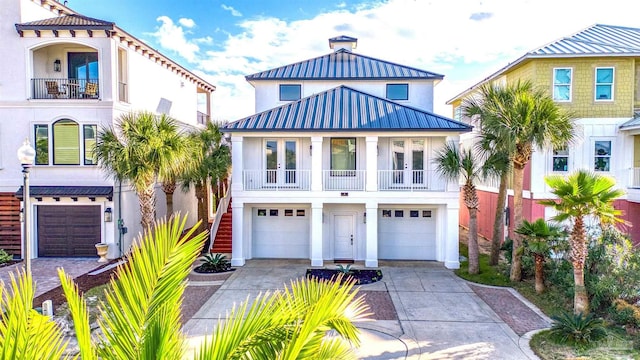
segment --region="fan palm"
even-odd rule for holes
[[[533,87],[530,81],[522,82],[518,81],[502,90],[493,90],[498,95],[495,100],[483,104],[491,115],[483,118],[482,126],[483,132],[490,134],[501,144],[496,148],[506,152],[509,156],[513,173],[514,209],[514,224],[515,228],[519,227],[523,219],[523,190],[524,170],[530,159],[535,147],[541,150],[546,147],[561,147],[572,141],[574,134],[574,126],[568,114],[557,105],[545,91]],[[521,281],[521,268],[522,240],[517,234],[513,240],[512,264],[510,277],[512,281]]]
[[[549,241],[560,236],[562,232],[561,227],[552,224],[548,224],[544,219],[540,218],[535,221],[531,222],[524,220],[520,226],[514,231],[527,239],[527,248],[534,256],[535,266],[534,264],[535,284],[535,291],[540,294],[545,291],[544,280],[544,266],[545,260],[550,251]]]
[[[486,84],[480,88],[477,96],[473,96],[464,100],[462,106],[463,114],[477,122],[480,132],[477,148],[487,159],[492,161],[493,177],[499,178],[499,185],[491,244],[490,265],[497,265],[499,260],[500,248],[504,240],[504,232],[505,220],[503,212],[506,205],[508,183],[511,172],[511,159],[514,149],[508,138],[502,138],[490,132],[488,128],[482,125],[492,121],[496,122],[497,110],[506,104],[510,95],[508,88]]]
[[[110,359],[180,359],[186,357],[180,311],[187,276],[207,233],[194,234],[196,226],[182,236],[186,219],[178,214],[167,221],[159,221],[136,242],[127,259],[127,263],[119,268],[105,291],[106,303],[99,303],[99,332],[91,333],[86,303],[72,279],[60,269],[59,274],[73,320],[81,358],[85,360]],[[196,356],[201,359],[277,358],[282,359],[312,358],[323,359],[354,359],[349,343],[358,344],[358,331],[352,323],[365,315],[367,308],[351,282],[342,286],[339,282],[319,282],[314,279],[293,282],[290,287],[269,296],[261,296],[251,305],[243,303],[233,313],[230,320],[219,326],[205,342]],[[31,277],[22,272],[18,282],[14,281],[11,294],[3,288],[0,304],[4,312],[0,314],[0,359],[60,359],[66,345],[62,340],[62,332],[54,322],[31,309],[33,298]],[[331,329],[338,335],[330,338],[326,335]]]
[[[611,224],[624,221],[620,218],[622,212],[614,208],[613,201],[623,195],[623,190],[613,189],[615,181],[611,178],[583,170],[579,170],[571,174],[566,178],[558,175],[545,177],[545,180],[551,191],[558,199],[539,201],[544,205],[553,207],[559,213],[553,218],[558,222],[569,220],[573,223],[569,237],[570,253],[574,274],[574,313],[589,313],[589,302],[584,282],[584,269],[588,248],[585,224],[585,217],[592,216],[600,220],[601,224]]]
[[[457,181],[462,177],[464,182],[463,189],[463,200],[469,212],[469,238],[468,242],[469,252],[469,263],[468,270],[470,274],[475,274],[479,273],[479,252],[478,245],[477,214],[479,203],[475,183],[482,175],[482,169],[477,157],[473,154],[471,149],[460,150],[454,142],[447,142],[443,148],[437,152],[434,161],[436,165],[436,170],[444,178],[450,181]]]
[[[187,190],[190,186],[194,186],[198,205],[198,218],[201,222],[199,232],[205,231],[208,223],[207,186],[208,182],[215,183],[227,175],[230,165],[230,152],[229,147],[222,144],[222,134],[216,124],[208,122],[205,128],[189,135],[192,146],[192,157],[198,160],[191,165],[180,177],[183,190]]]
[[[179,130],[175,120],[163,114],[159,115],[148,112],[126,113],[116,120],[114,127],[100,129],[95,150],[99,165],[111,176],[121,181],[127,181],[131,184],[139,199],[141,215],[141,222],[143,229],[147,229],[153,222],[155,218],[155,185],[157,180],[162,181],[170,174],[178,173],[183,169],[188,158],[188,145],[183,134]]]

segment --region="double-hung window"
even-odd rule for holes
[[[97,125],[91,124],[80,125],[73,120],[65,119],[57,121],[51,125],[43,124],[38,124],[34,125],[34,133],[36,154],[35,165],[81,165],[81,157],[83,165],[93,165],[97,164],[95,153],[94,154],[97,136]]]
[[[556,101],[568,102],[571,101],[572,70],[571,68],[554,68],[553,89],[553,100]]]
[[[561,147],[553,149],[552,166],[552,171],[557,172],[564,172],[568,171],[568,164],[569,152],[567,147]]]
[[[602,140],[596,140],[594,143],[594,170],[606,172],[610,171],[612,143],[612,141]]]
[[[330,144],[331,160],[331,176],[356,176],[356,138],[331,138]]]
[[[601,68],[596,68],[595,73],[595,101],[609,101],[613,100],[614,92],[614,67],[603,67]]]

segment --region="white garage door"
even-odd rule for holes
[[[379,259],[406,260],[436,260],[435,211],[431,210],[404,208],[380,208],[379,214],[378,255]]]
[[[253,208],[253,221],[252,258],[302,258],[306,259],[310,258],[310,238],[309,234],[310,222],[309,224],[310,214],[309,209],[298,207],[262,207],[258,208]]]

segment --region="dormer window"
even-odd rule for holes
[[[386,98],[390,100],[408,100],[408,84],[387,84],[386,93]]]
[[[286,85],[280,85],[279,92],[279,101],[293,101],[301,99],[301,85],[297,84],[288,84]]]

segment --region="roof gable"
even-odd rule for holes
[[[233,122],[224,126],[222,130],[227,132],[244,131],[404,131],[442,131],[465,132],[472,130],[469,125],[422,110],[402,105],[344,86],[340,86]]]
[[[345,49],[341,49],[326,55],[246,76],[247,81],[285,79],[301,80],[352,79],[443,79],[443,75],[398,64],[353,53]]]

